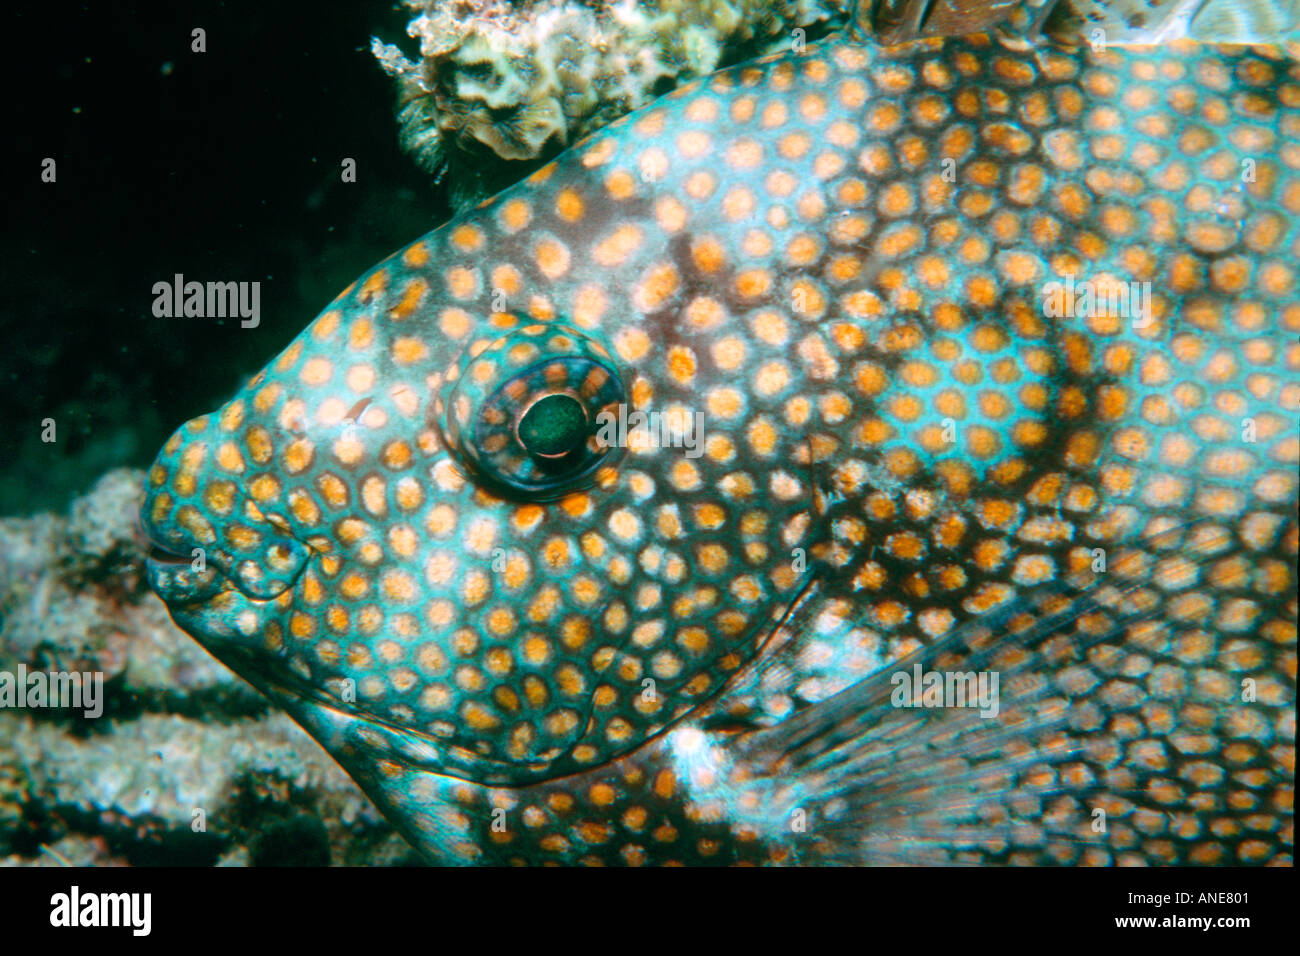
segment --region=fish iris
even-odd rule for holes
[[[560,458],[570,453],[584,442],[588,433],[587,418],[582,404],[573,397],[562,394],[553,394],[540,399],[527,409],[517,427],[517,434],[522,445],[534,456],[549,459]]]

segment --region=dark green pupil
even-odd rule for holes
[[[530,455],[550,458],[565,455],[586,442],[588,428],[585,410],[580,402],[569,395],[556,394],[542,398],[529,407],[518,423],[517,433],[520,441]]]

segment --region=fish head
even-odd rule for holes
[[[682,176],[706,172],[706,158],[678,176],[645,177],[618,160],[643,138],[636,123],[620,122],[535,175],[393,255],[353,283],[228,404],[177,429],[151,468],[142,521],[157,547],[149,578],[182,628],[281,703],[308,700],[395,736],[431,770],[483,783],[519,783],[587,769],[632,749],[710,700],[761,647],[809,578],[814,495],[806,423],[816,405],[802,390],[808,362],[793,360],[799,322],[763,300],[788,278],[758,269],[717,282],[723,260],[738,261],[757,230],[685,219]]]

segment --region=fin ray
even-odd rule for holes
[[[1151,535],[1091,582],[1082,575],[1034,590],[1017,603],[967,623],[952,634],[774,726],[740,736],[735,757],[743,778],[775,782],[774,796],[762,809],[770,821],[800,810],[808,817],[806,847],[821,860],[836,862],[1115,862],[1145,838],[1173,840],[1173,832],[1198,833],[1247,816],[1217,794],[1200,791],[1194,776],[1167,773],[1168,746],[1152,748],[1142,739],[1129,746],[1114,734],[1128,720],[1121,689],[1111,688],[1107,677],[1126,660],[1117,650],[1144,646],[1164,624],[1166,595],[1153,593],[1145,570],[1151,561],[1183,557],[1191,571],[1165,581],[1173,594],[1198,586],[1200,567],[1234,550],[1209,522],[1193,522]],[[1000,674],[1000,708],[994,720],[967,706],[897,706],[891,676],[918,668],[923,672],[995,670]],[[1232,708],[1234,700],[1196,702],[1196,706]]]

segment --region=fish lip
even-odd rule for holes
[[[202,603],[226,587],[233,586],[217,568],[206,564],[203,572],[195,572],[191,559],[151,543],[151,549],[144,562],[147,580],[151,589],[169,606],[176,606]]]
[[[145,553],[144,564],[149,585],[168,605],[191,605],[203,602],[223,590],[237,591],[254,603],[272,602],[295,586],[317,551],[281,523],[266,521],[271,533],[283,542],[291,544],[301,555],[293,570],[277,579],[273,575],[268,579],[283,586],[264,588],[266,594],[250,588],[239,572],[252,558],[230,553],[216,543],[198,540],[189,530],[169,524],[166,531],[155,526],[148,513],[149,503],[147,498],[138,520],[140,525],[139,545]],[[200,561],[201,569],[194,567]]]
[[[144,561],[146,576],[150,587],[168,606],[190,606],[204,603],[223,591],[234,592],[252,605],[269,605],[279,600],[296,585],[307,565],[317,553],[304,544],[307,554],[298,571],[283,589],[272,595],[261,595],[250,593],[240,586],[238,581],[209,561],[205,561],[203,571],[194,570],[192,559],[151,542],[151,548]]]
[[[151,538],[147,540],[148,548],[145,561],[152,561],[160,565],[183,564],[191,562],[191,558],[181,553],[170,550],[160,543]]]

